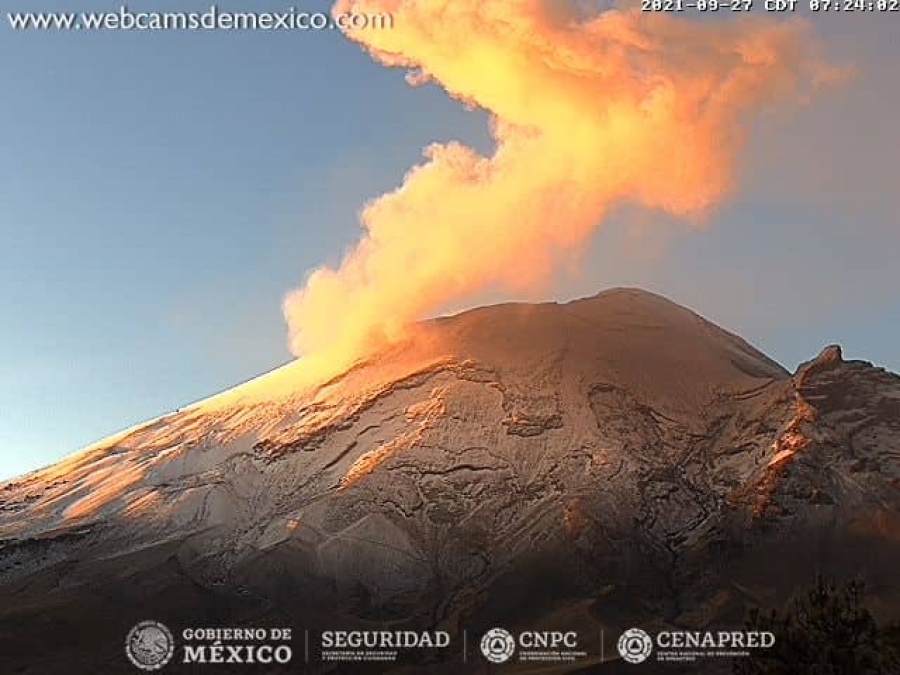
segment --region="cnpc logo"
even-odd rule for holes
[[[518,647],[521,652],[526,652],[530,650],[551,650],[574,649],[578,647],[578,634],[573,631],[564,632],[558,631],[524,631],[518,634],[518,640],[506,629],[497,627],[485,632],[480,642],[480,648],[483,655],[487,660],[493,663],[504,663],[513,657]]]

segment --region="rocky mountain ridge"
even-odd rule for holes
[[[90,659],[75,647],[11,672],[50,673],[77,658],[113,669],[121,662],[120,636],[140,612],[178,623],[280,617],[313,625],[387,625],[479,630],[494,625],[574,625],[590,636],[631,626],[734,626],[749,604],[777,604],[817,571],[868,578],[878,612],[895,619],[900,600],[895,571],[900,554],[900,377],[861,361],[844,361],[839,348],[831,346],[792,375],[739,338],[659,296],[626,288],[563,305],[500,305],[426,323],[413,337],[325,383],[288,395],[212,408],[194,406],[101,443],[56,465],[0,485],[0,623],[14,628],[18,668],[23,647],[47,636],[46,617],[75,623],[75,608],[93,607],[106,633],[90,636]],[[431,665],[435,672],[468,672],[452,663]]]

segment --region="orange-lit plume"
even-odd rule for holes
[[[451,300],[457,301],[488,286],[520,289],[546,279],[557,261],[572,256],[613,205],[625,201],[687,217],[700,215],[727,195],[733,186],[733,164],[749,119],[774,103],[800,98],[833,73],[819,59],[807,26],[803,21],[778,22],[756,18],[698,22],[630,9],[583,15],[584,3],[544,0],[339,0],[334,12],[391,12],[394,28],[346,31],[384,65],[410,68],[409,83],[438,82],[455,98],[491,113],[496,152],[488,158],[457,142],[429,145],[424,163],[411,169],[399,188],[368,203],[360,215],[366,233],[337,269],[319,268],[283,302],[293,352],[299,355],[327,351],[346,361],[401,335],[405,326]]]

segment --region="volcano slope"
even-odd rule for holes
[[[317,386],[290,387],[301,361],[236,390],[107,439],[55,465],[0,485],[0,672],[26,674],[134,672],[121,650],[125,633],[140,619],[159,619],[177,631],[190,626],[289,625],[297,630],[342,627],[442,629],[474,633],[492,627],[577,629],[587,650],[598,653],[603,628],[608,658],[623,627],[735,628],[748,605],[777,605],[819,571],[841,578],[863,576],[872,592],[869,605],[880,619],[900,619],[900,378],[862,361],[843,362],[839,348],[831,346],[792,375],[744,341],[662,297],[629,288],[565,304],[493,306],[423,323],[408,340]],[[441,663],[419,663],[412,672],[480,672],[454,657]]]

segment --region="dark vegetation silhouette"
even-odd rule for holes
[[[776,635],[776,645],[761,656],[734,660],[733,675],[900,675],[900,624],[895,623],[880,627],[864,604],[864,584],[854,579],[839,586],[832,580],[819,575],[812,586],[793,600],[785,610],[772,609],[768,613],[758,608],[750,610],[746,622],[746,629],[770,631]]]

